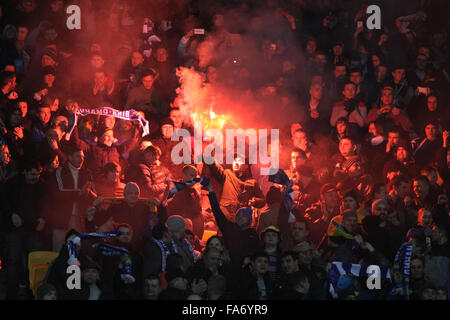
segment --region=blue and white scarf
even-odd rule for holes
[[[408,243],[401,246],[397,252],[394,260],[393,269],[393,277],[394,287],[390,293],[391,297],[399,296],[403,296],[407,300],[409,300],[410,296],[409,284],[410,280],[410,265],[412,253],[412,243]]]
[[[76,125],[78,120],[78,116],[96,115],[105,116],[110,116],[121,119],[126,120],[135,120],[139,121],[140,125],[142,126],[143,130],[142,137],[150,133],[149,128],[149,123],[141,114],[137,112],[133,109],[127,110],[122,110],[124,111],[114,109],[109,107],[101,107],[99,108],[90,109],[84,108],[78,108],[75,114],[75,119],[73,124],[69,130],[66,135],[66,140],[69,141],[72,133]]]
[[[77,254],[77,250],[76,246],[84,239],[103,238],[107,238],[119,236],[122,233],[119,231],[115,231],[111,232],[93,233],[80,234],[75,237],[74,238],[67,241],[69,256],[69,258],[67,262],[69,265],[80,265],[80,262],[78,261]]]
[[[203,177],[201,178],[194,178],[193,180],[186,182],[180,181],[176,181],[169,179],[167,180],[174,184],[174,187],[170,190],[168,195],[166,199],[166,201],[170,199],[178,192],[184,189],[184,188],[192,186],[198,183],[205,187],[209,184],[210,180],[209,178]]]
[[[163,273],[166,269],[166,264],[167,258],[171,253],[169,249],[163,241],[161,240],[154,239],[154,242],[160,247],[162,254],[162,264],[161,268]],[[184,241],[187,245],[194,262],[195,263],[197,259],[197,255],[195,254],[193,249],[190,243],[185,239],[184,240]],[[171,243],[173,250],[175,253],[179,253],[179,251],[178,247],[173,239],[172,238]]]
[[[127,249],[109,244],[105,243],[96,243],[91,246],[100,251],[101,254],[107,256],[121,256],[124,254],[128,254],[129,252]],[[135,278],[132,275],[132,263],[131,258],[128,257],[125,261],[120,263],[119,265],[121,280],[126,284],[131,284],[135,282]]]
[[[293,216],[292,211],[296,206],[296,204],[294,200],[298,194],[298,192],[294,191],[292,188],[293,183],[282,169],[278,169],[277,173],[269,176],[269,181],[278,184],[282,185],[285,187],[282,192],[284,203],[290,214],[289,222],[295,221],[295,217]]]
[[[338,282],[341,276],[350,275],[357,277],[368,277],[367,268],[370,266],[364,265],[347,263],[343,262],[338,262],[334,261],[336,262],[332,262],[331,268],[328,273],[328,279],[330,286],[329,291],[333,298],[337,298],[338,296],[336,291],[337,289]],[[380,276],[383,278],[391,279],[390,271],[388,267],[382,266],[377,266],[380,268],[381,274]]]

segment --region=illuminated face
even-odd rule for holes
[[[118,237],[119,242],[124,243],[130,243],[132,239],[132,234],[131,230],[127,227],[123,226],[118,229],[121,233]]]
[[[379,216],[382,221],[386,220],[389,210],[388,206],[386,203],[380,202],[373,208],[373,210],[372,214],[378,216]]]
[[[381,66],[381,65],[378,67],[377,78],[379,82],[381,79],[384,79],[387,73],[387,68],[385,66]]]
[[[153,76],[149,75],[144,77],[141,80],[143,85],[145,89],[150,90],[152,88],[154,81],[155,80]]]
[[[411,275],[412,279],[417,280],[422,279],[424,275],[424,268],[422,260],[417,258],[411,260]]]
[[[292,152],[291,157],[291,164],[292,168],[298,168],[303,165],[304,165],[306,161],[307,160],[300,156],[301,155],[297,152]]]
[[[427,209],[423,210],[419,210],[418,217],[418,224],[422,226],[432,226],[433,222],[433,219],[431,211]]]
[[[115,117],[105,117],[104,119],[104,123],[105,127],[109,129],[113,129],[115,125],[116,119]]]
[[[295,222],[291,229],[291,232],[292,236],[296,243],[298,243],[305,240],[309,233],[304,222]]]
[[[317,43],[315,41],[311,40],[310,39],[307,43],[306,49],[310,54],[314,54],[315,50],[316,52],[317,47]]]
[[[341,135],[345,134],[346,131],[348,127],[346,122],[342,121],[340,121],[336,123],[336,129],[339,135]]]
[[[53,102],[50,108],[52,112],[56,112],[59,108],[59,99],[57,98],[56,97],[53,101]]]
[[[350,74],[350,81],[356,84],[357,85],[359,85],[360,84],[362,80],[362,76],[361,73],[357,72],[354,72]]]
[[[139,191],[137,190],[130,190],[126,192],[128,193],[124,193],[124,197],[126,202],[131,205],[133,205],[138,201],[139,197]]]
[[[428,124],[425,128],[425,134],[427,139],[431,140],[435,140],[437,136],[437,130],[436,126],[432,124]]]
[[[346,138],[339,140],[339,150],[342,156],[346,157],[354,154],[356,147],[350,139],[344,139]]]
[[[305,250],[298,252],[298,261],[299,265],[305,265],[307,266],[311,264],[313,259],[313,256],[312,249],[307,249],[309,250]]]
[[[308,141],[306,133],[302,131],[298,131],[296,132],[295,132],[292,139],[293,139],[293,143],[295,147],[302,149],[304,151],[307,149],[308,145]]]
[[[298,266],[296,261],[291,255],[281,258],[281,267],[284,273],[287,274],[291,274],[297,271],[298,271]]]
[[[83,279],[88,285],[95,284],[98,279],[99,281],[99,272],[97,269],[93,268],[89,268],[82,271],[82,275]]]
[[[402,162],[407,160],[408,156],[408,152],[405,148],[401,147],[398,147],[397,149],[396,156],[397,160]]]
[[[428,110],[433,112],[434,111],[437,109],[437,98],[434,96],[429,96],[427,99],[427,106]]]
[[[313,85],[310,90],[309,92],[312,98],[320,100],[322,96],[322,92],[323,90],[321,85]]]
[[[390,143],[395,146],[396,145],[399,143],[400,138],[400,134],[397,132],[389,132],[388,135],[388,143]]]
[[[52,74],[47,74],[45,75],[44,76],[44,81],[49,87],[53,86],[54,80],[55,80],[55,76]]]
[[[120,174],[120,170],[117,168],[116,168],[112,170],[107,172],[106,175],[106,180],[112,184],[113,184],[117,181],[118,181]]]
[[[25,40],[27,36],[29,31],[28,32],[28,28],[24,27],[20,27],[18,28],[17,39],[19,41],[25,41]]]
[[[161,127],[161,131],[164,138],[169,139],[171,138],[174,130],[173,126],[169,124],[166,124]]]
[[[334,73],[335,79],[340,79],[345,77],[346,75],[346,67],[344,66],[336,66],[334,70]]]
[[[413,191],[416,197],[420,199],[422,199],[426,197],[428,195],[429,187],[424,181],[420,180],[414,180],[413,185]]]
[[[218,238],[214,237],[209,241],[208,246],[209,247],[218,249],[219,251],[223,251],[224,247],[222,243]]]
[[[39,170],[34,168],[30,169],[32,170],[26,171],[24,173],[25,180],[27,184],[33,185],[39,182],[39,179],[42,172]]]
[[[392,72],[392,76],[394,80],[395,84],[396,83],[400,82],[404,77],[405,79],[405,69],[397,69]]]
[[[435,184],[436,184],[437,180],[437,175],[436,171],[432,170],[431,170],[427,172],[426,176],[430,182],[430,183]]]
[[[94,77],[95,85],[100,88],[104,88],[106,80],[106,77],[104,72],[96,72]]]
[[[335,56],[341,56],[343,52],[343,49],[341,45],[334,45],[333,48],[333,52]]]
[[[381,186],[374,194],[374,199],[378,199],[387,200],[388,196],[388,192],[385,186]]]
[[[22,112],[20,110],[16,110],[18,111],[13,112],[10,117],[10,121],[12,126],[15,126],[20,124],[22,117]]]
[[[245,167],[245,162],[240,157],[236,157],[233,161],[232,167],[234,172],[239,172],[244,171]]]
[[[176,129],[180,129],[182,126],[183,118],[180,110],[172,110],[170,113],[170,118],[174,123],[174,128]]]
[[[404,197],[408,191],[408,184],[406,182],[402,182],[398,187],[397,189],[396,187],[396,190],[400,198],[404,198]]]
[[[43,107],[39,109],[38,113],[38,117],[41,122],[45,125],[50,121],[51,115],[51,109],[48,107]]]
[[[374,55],[372,57],[372,63],[374,68],[377,68],[381,63],[381,62],[378,56]]]
[[[76,168],[78,168],[78,169],[82,167],[84,160],[84,152],[82,150],[75,152],[67,157],[69,158],[68,159],[71,164]]]
[[[99,55],[95,55],[91,57],[91,66],[96,69],[100,69],[104,64],[105,62],[103,58]]]
[[[278,233],[270,231],[268,231],[264,233],[264,235],[263,240],[266,245],[270,245],[275,246],[279,243],[279,238]]]
[[[268,259],[265,257],[258,257],[258,259],[257,257],[253,263],[254,267],[254,269],[257,274],[264,274],[267,272],[269,263]]]
[[[131,63],[133,67],[135,67],[143,63],[144,62],[144,58],[142,54],[139,52],[133,52],[131,58]]]
[[[345,98],[346,99],[350,99],[354,98],[354,97],[356,93],[356,89],[354,84],[346,84],[344,88],[343,92],[342,92]]]
[[[112,130],[108,130],[102,135],[99,141],[101,143],[108,147],[111,147],[114,141],[114,135]]]
[[[353,234],[356,231],[358,223],[358,220],[356,216],[348,215],[342,219],[343,226],[349,233]]]
[[[144,292],[146,297],[157,297],[162,290],[160,283],[157,279],[150,279],[152,280],[146,279],[144,282]]]
[[[168,55],[167,50],[164,48],[158,48],[155,53],[155,57],[156,61],[162,63],[167,61]]]
[[[317,64],[323,66],[327,63],[327,59],[325,55],[321,54],[317,54],[315,57],[315,60]]]
[[[236,224],[240,227],[243,228],[247,227],[250,223],[250,222],[246,214],[241,212],[237,214],[235,220],[236,220]]]
[[[344,198],[343,199],[343,209],[346,210],[350,209],[351,210],[356,210],[358,208],[358,204],[356,200],[352,197],[346,197]]]

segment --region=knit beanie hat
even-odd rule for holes
[[[164,118],[161,122],[161,127],[165,125],[169,125],[174,126],[174,124],[173,120],[168,117]]]
[[[57,55],[56,51],[52,48],[48,48],[50,47],[46,48],[45,48],[42,53],[42,56],[46,55],[56,62],[57,62]]]
[[[124,195],[130,192],[136,192],[140,193],[140,189],[138,185],[134,182],[130,182],[126,184],[124,188]]]
[[[184,218],[178,215],[173,215],[168,218],[166,223],[167,225],[168,230],[171,232],[175,232],[185,227],[185,222]]]
[[[252,209],[249,207],[242,207],[236,211],[236,216],[240,213],[242,213],[246,215],[248,219],[250,225],[252,223],[252,219],[253,213]]]

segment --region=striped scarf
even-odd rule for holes
[[[338,262],[334,261],[336,262],[332,262],[331,268],[328,273],[328,279],[330,286],[329,291],[333,298],[338,298],[337,292],[337,288],[338,282],[341,276],[352,275],[358,277],[368,277],[367,268],[370,266],[364,265],[347,263],[343,262]],[[383,266],[379,266],[381,273],[381,277],[384,278],[391,279],[390,271],[388,267]]]
[[[170,250],[165,243],[161,240],[154,239],[154,242],[158,245],[161,250],[162,254],[162,264],[161,268],[162,272],[166,271],[166,265],[167,257],[171,254]],[[185,239],[184,240],[184,241],[188,248],[192,257],[194,263],[195,263],[197,259],[197,255],[195,254],[193,249],[189,242]],[[179,251],[178,247],[173,239],[171,241],[172,248],[175,253],[179,253]]]
[[[203,177],[201,178],[194,178],[193,180],[186,182],[180,181],[176,181],[169,179],[167,180],[174,184],[174,187],[170,190],[166,200],[167,201],[173,197],[176,193],[184,189],[184,188],[192,186],[198,183],[205,187],[209,184],[210,180],[209,178]]]
[[[393,277],[394,287],[391,292],[391,297],[399,296],[403,296],[407,300],[409,300],[410,296],[409,281],[410,283],[410,265],[412,253],[412,243],[408,243],[401,246],[397,252],[394,260],[393,269]]]
[[[119,247],[104,243],[97,243],[92,245],[92,247],[100,251],[101,254],[107,256],[121,256],[125,254],[128,255],[129,251],[125,248]],[[130,257],[127,257],[127,259],[119,264],[119,267],[121,279],[125,284],[131,284],[135,282],[135,278],[131,275],[132,273],[132,261]]]
[[[107,238],[119,236],[121,234],[120,231],[113,231],[113,232],[91,233],[84,234],[80,234],[75,237],[74,238],[67,241],[69,256],[69,258],[67,262],[69,265],[75,265],[79,266],[80,262],[78,261],[77,252],[76,246],[84,239],[103,238]]]

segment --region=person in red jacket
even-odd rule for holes
[[[175,215],[180,215],[191,220],[193,224],[193,232],[201,239],[203,235],[204,227],[204,223],[202,213],[202,208],[201,204],[200,193],[195,186],[189,186],[176,193],[167,203],[167,210],[168,216]],[[198,176],[198,172],[195,166],[191,165],[187,165],[183,167],[182,174],[182,181],[187,182],[192,180]]]

